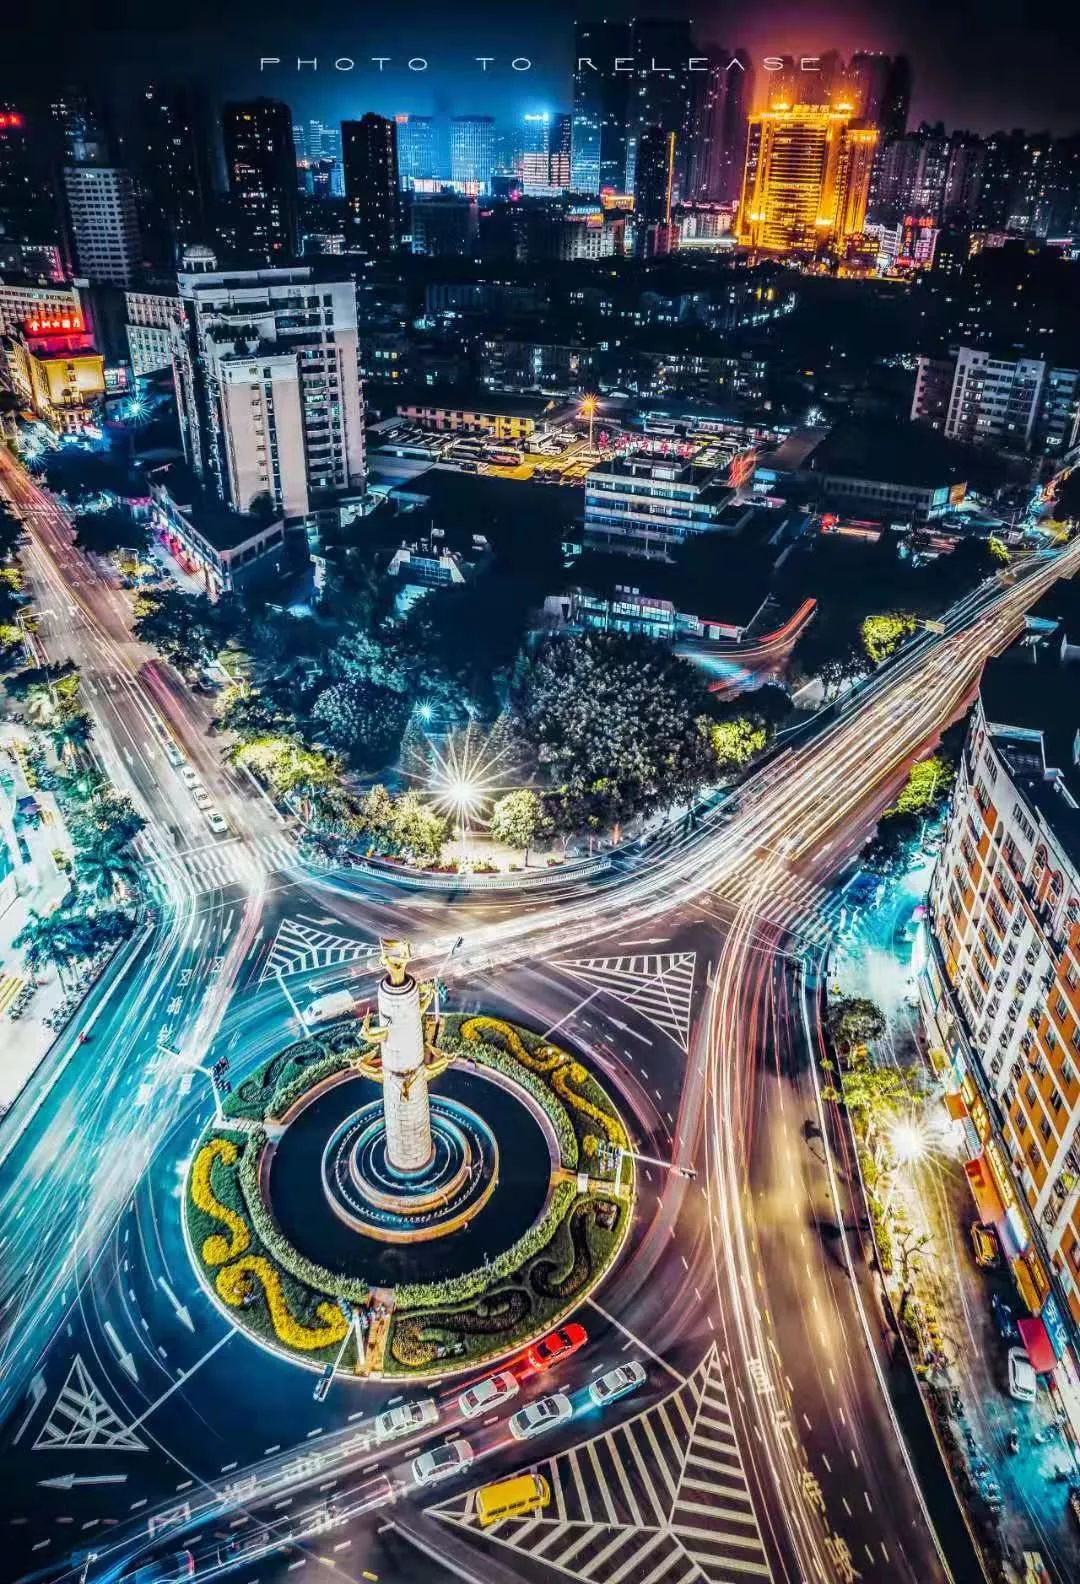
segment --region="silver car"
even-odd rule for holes
[[[526,1439],[543,1433],[569,1420],[573,1414],[573,1408],[569,1398],[564,1393],[556,1393],[529,1404],[514,1414],[509,1421],[509,1428],[513,1436],[519,1439]]]
[[[398,1405],[380,1414],[375,1421],[376,1441],[380,1443],[412,1434],[427,1426],[437,1423],[439,1416],[437,1407],[433,1400],[429,1398]]]

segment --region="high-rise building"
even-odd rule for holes
[[[554,189],[565,190],[571,186],[572,161],[572,115],[565,113],[559,113],[552,116],[550,122],[548,146],[549,168],[549,183]]]
[[[229,188],[238,219],[240,246],[251,259],[270,264],[286,262],[296,254],[298,243],[298,198],[291,112],[286,104],[266,97],[250,101],[225,104],[223,112],[224,145]]]
[[[1069,662],[1079,636],[1057,589],[1035,608],[1022,644],[986,664],[971,719],[942,846],[931,879],[926,930],[928,948],[919,980],[919,998],[932,1061],[942,1080],[964,1144],[964,1168],[980,1220],[994,1223],[1026,1306],[1035,1317],[1065,1410],[1076,1426],[1080,1412],[1072,1350],[1077,1347],[1080,1301],[1080,861],[1077,837],[1080,784],[1075,754],[1076,685]]]
[[[981,139],[971,133],[955,132],[950,139],[948,161],[944,187],[941,217],[944,223],[952,226],[972,221],[977,211],[985,161],[985,148]]]
[[[891,60],[884,88],[883,101],[878,124],[882,139],[901,136],[906,132],[912,89],[911,64],[906,56],[898,55]]]
[[[571,116],[562,114],[552,115],[547,111],[525,114],[518,125],[512,159],[513,174],[520,178],[522,191],[535,193],[554,193],[570,187],[571,169]]]
[[[892,62],[888,55],[878,52],[860,51],[853,55],[848,63],[844,85],[855,115],[880,129],[885,112]]]
[[[644,226],[669,226],[671,221],[676,134],[657,126],[644,128],[639,137],[635,174],[635,217]]]
[[[288,518],[303,518],[336,491],[363,486],[365,475],[364,409],[360,378],[355,285],[351,279],[319,279],[310,266],[250,271],[182,271],[178,277],[180,318],[173,333],[173,367],[185,457],[196,475],[236,512],[247,512],[259,498],[269,496],[276,511]]]
[[[907,213],[927,214],[939,219],[944,210],[952,146],[942,125],[930,126],[924,123],[917,131],[893,138],[883,146],[875,163],[871,200],[872,211],[876,217],[896,221]]]
[[[629,130],[639,143],[646,128],[659,127],[666,134],[673,133],[675,138],[673,187],[676,197],[683,194],[686,182],[686,164],[689,152],[691,74],[686,69],[686,63],[695,53],[691,23],[687,18],[636,18],[632,26],[634,67],[629,110]]]
[[[137,180],[141,231],[151,259],[158,265],[175,265],[185,244],[208,240],[208,200],[212,184],[209,130],[205,106],[189,88],[148,83],[137,105],[136,147],[133,151]]]
[[[862,232],[865,221],[871,173],[878,135],[876,129],[852,123],[850,112],[821,105],[797,104],[788,109],[774,108],[750,116],[744,180],[739,216],[739,238],[753,247],[771,251],[816,251],[825,246],[839,246],[847,237]]]
[[[694,75],[690,103],[687,159],[683,198],[693,202],[734,204],[739,198],[745,160],[748,113],[753,91],[753,72],[745,50],[711,52],[709,71]]]
[[[468,194],[485,194],[489,191],[494,161],[494,119],[489,116],[456,116],[450,120],[450,180]]]
[[[386,256],[397,247],[399,238],[397,145],[395,121],[369,112],[357,121],[345,121],[342,126],[343,165],[350,245],[372,256]]]
[[[478,207],[476,198],[467,195],[447,194],[415,199],[409,206],[411,249],[414,254],[442,257],[471,255],[475,248],[478,232]]]
[[[627,180],[627,123],[631,77],[615,70],[614,61],[631,57],[632,35],[628,22],[575,23],[575,64],[573,86],[571,186],[578,192],[625,191]]]
[[[396,117],[398,170],[399,180],[403,187],[408,187],[413,180],[431,180],[439,175],[436,127],[433,117],[401,114]]]
[[[11,245],[56,242],[61,233],[57,206],[52,202],[44,160],[35,156],[26,112],[19,106],[7,101],[0,101],[0,240]]]
[[[57,165],[97,163],[108,164],[118,153],[110,112],[101,99],[77,88],[62,88],[51,95],[48,108],[53,159]]]
[[[115,167],[92,165],[64,167],[63,177],[76,270],[93,284],[129,287],[143,266],[133,182],[128,171]]]

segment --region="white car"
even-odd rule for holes
[[[412,1402],[400,1404],[380,1414],[375,1421],[376,1442],[380,1443],[412,1434],[421,1429],[438,1421],[439,1415],[435,1402],[428,1398]]]
[[[205,810],[211,806],[211,798],[206,788],[201,785],[197,785],[192,788],[192,794],[193,800],[198,808]]]
[[[565,1394],[556,1393],[529,1404],[514,1414],[509,1421],[509,1430],[516,1439],[526,1439],[543,1433],[572,1418],[573,1410],[570,1400]]]
[[[208,825],[213,832],[220,834],[228,832],[229,828],[228,822],[218,809],[211,807],[205,810]]]
[[[639,1388],[646,1380],[646,1372],[642,1365],[636,1361],[623,1364],[610,1371],[591,1383],[589,1390],[593,1402],[601,1406],[611,1402]]]
[[[179,746],[171,742],[165,746],[165,754],[166,758],[171,765],[178,767],[185,763],[184,755]]]
[[[182,781],[190,788],[194,788],[200,784],[200,775],[198,770],[194,767],[188,764],[183,764],[179,770],[179,774]]]
[[[1016,1399],[1026,1402],[1035,1402],[1037,1394],[1037,1376],[1024,1347],[1012,1347],[1008,1353],[1008,1382],[1010,1394]]]
[[[468,1388],[458,1399],[458,1408],[464,1417],[473,1418],[513,1398],[519,1392],[519,1383],[511,1371],[500,1371]]]
[[[412,1460],[411,1466],[414,1482],[418,1485],[427,1485],[451,1477],[472,1462],[474,1455],[472,1448],[467,1441],[459,1439],[423,1453]]]

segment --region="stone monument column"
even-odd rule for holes
[[[429,1165],[433,1153],[423,1025],[424,1002],[417,980],[407,971],[409,944],[403,941],[383,941],[381,958],[387,970],[378,987],[378,999],[387,1161],[394,1170],[406,1173],[423,1170]]]

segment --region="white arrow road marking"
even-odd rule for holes
[[[125,1349],[111,1322],[105,1322],[104,1330],[121,1366],[134,1382],[138,1382],[138,1373],[133,1356],[130,1351]]]
[[[69,1490],[76,1485],[95,1485],[125,1483],[128,1477],[126,1473],[80,1476],[70,1473],[61,1476],[44,1479],[37,1482],[39,1486],[65,1490]]]
[[[186,1305],[182,1305],[164,1277],[158,1277],[158,1284],[181,1322],[189,1331],[194,1332],[196,1326]]]

